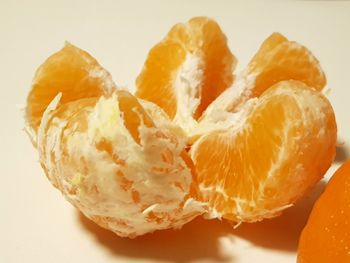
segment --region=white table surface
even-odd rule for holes
[[[0,146],[0,262],[214,262],[273,262],[284,263],[295,262],[296,251],[299,234],[306,221],[314,200],[322,189],[322,182],[314,192],[278,218],[251,225],[243,225],[235,230],[225,222],[196,220],[179,231],[164,231],[132,240],[120,238],[85,219],[50,185],[39,165],[37,154],[23,130],[22,111],[35,69],[52,53],[61,48],[66,40],[88,51],[111,72],[117,84],[133,89],[134,81],[142,66],[148,50],[163,37],[174,23],[186,21],[193,16],[206,15],[216,19],[228,37],[230,47],[239,60],[239,68],[243,67],[268,35],[274,31],[278,31],[308,47],[319,59],[327,75],[330,91],[329,98],[335,110],[339,130],[338,134],[340,145],[335,163],[327,174],[326,179],[339,164],[349,157],[350,141],[350,2],[302,1],[294,2],[282,1],[248,3],[228,1],[82,1],[0,1]]]

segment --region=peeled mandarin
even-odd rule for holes
[[[135,95],[117,88],[108,72],[88,53],[68,43],[64,48],[47,59],[37,70],[27,101],[26,115],[27,129],[34,144],[38,148],[40,162],[50,182],[62,192],[66,199],[93,221],[123,237],[133,237],[162,229],[178,228],[202,213],[211,218],[223,218],[236,222],[252,222],[276,216],[303,196],[322,178],[334,159],[337,127],[333,110],[328,100],[321,92],[327,81],[317,59],[307,48],[275,32],[267,38],[243,72],[234,74],[236,59],[229,50],[227,39],[216,22],[206,17],[196,17],[183,24],[176,24],[163,40],[151,49],[140,74],[137,78]]]

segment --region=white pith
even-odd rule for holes
[[[204,75],[204,64],[202,58],[199,56],[194,55],[190,53],[187,53],[186,58],[184,62],[178,70],[176,76],[174,80],[174,88],[176,96],[177,104],[177,109],[176,114],[174,118],[174,122],[184,129],[186,133],[190,134],[197,128],[198,123],[193,117],[200,103],[201,98],[202,86]]]
[[[105,221],[109,229],[122,236],[135,236],[171,227],[180,227],[204,211],[203,204],[188,197],[192,176],[191,172],[180,155],[185,146],[186,139],[174,130],[168,129],[166,125],[161,128],[149,128],[142,124],[139,126],[140,144],[136,142],[125,126],[123,118],[118,106],[118,96],[114,94],[109,98],[101,98],[95,106],[85,110],[88,114],[88,131],[83,133],[74,130],[74,126],[70,129],[65,129],[67,121],[51,116],[59,100],[57,96],[46,110],[38,134],[40,158],[47,170],[49,179],[63,192],[67,199],[77,207],[87,216],[93,219],[97,217],[107,217],[111,219]],[[108,153],[98,150],[95,145],[102,141],[108,141],[113,147],[113,151],[121,159],[125,161],[125,166],[114,162]],[[62,158],[62,146],[67,149],[66,155],[78,165],[72,166],[64,162],[57,161]],[[122,172],[125,179],[133,183],[128,190],[122,189],[123,179],[117,176],[118,172]],[[164,150],[172,156],[171,163],[164,162],[161,155]],[[90,171],[83,173],[84,164],[78,160],[83,156]],[[134,202],[132,195],[135,190],[139,193],[139,203]],[[149,219],[150,212],[161,218],[161,222]],[[159,132],[163,134],[162,138],[154,138],[155,134]],[[167,169],[167,173],[158,172],[154,167],[158,169]],[[180,182],[181,188],[176,186],[175,182]],[[51,124],[47,127],[48,119],[51,119]],[[63,146],[62,135],[66,140]],[[52,162],[53,154],[56,162]]]

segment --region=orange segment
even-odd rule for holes
[[[48,105],[58,93],[62,92],[61,104],[83,98],[94,97],[98,97],[104,94],[108,94],[113,90],[115,86],[109,73],[99,65],[97,61],[88,53],[68,43],[62,49],[48,58],[38,69],[33,80],[32,87],[27,99],[26,117],[29,125],[36,131],[39,127],[42,115]]]
[[[217,23],[210,19],[201,17],[191,19],[188,23],[175,25],[164,39],[164,40],[151,49],[141,73],[138,77],[136,82],[137,86],[136,96],[140,98],[154,102],[164,109],[172,119],[179,115],[189,115],[187,116],[180,116],[184,121],[190,119],[197,119],[208,105],[224,90],[231,85],[233,78],[232,71],[236,63],[235,59],[228,48],[226,38]]]
[[[254,96],[259,96],[268,88],[279,81],[292,79],[301,81],[309,86],[322,91],[326,83],[325,75],[320,67],[319,62],[311,52],[305,47],[294,41],[288,41],[285,37],[278,33],[274,33],[267,39],[266,39],[257,53],[253,58],[247,68],[247,75],[255,75],[256,78],[254,87],[252,91]]]
[[[140,75],[138,76],[136,84],[137,86],[136,96],[143,99],[154,102],[159,106],[166,111],[170,118],[174,118],[176,113],[176,94],[172,82],[177,71],[184,62],[186,56],[186,52],[180,44],[170,40],[158,44],[150,50],[148,57],[145,63],[144,68]]]
[[[201,84],[200,103],[195,113],[195,118],[198,119],[207,106],[224,90],[232,84],[233,80],[233,71],[237,61],[230,51],[227,45],[227,39],[216,22],[208,18],[202,17],[197,17],[188,21],[188,24],[178,24],[174,26],[168,34],[168,38],[181,43],[185,47],[186,51],[203,59],[203,79]]]
[[[343,263],[350,262],[350,160],[348,160],[334,174],[327,185],[325,190],[315,204],[310,215],[307,223],[302,233],[299,241],[298,256],[298,263],[316,263],[336,262]]]
[[[257,53],[255,54],[250,63],[252,64],[252,65],[260,62],[260,64],[262,63],[269,53],[273,51],[276,47],[285,42],[288,42],[288,39],[281,34],[277,32],[274,32],[266,39],[264,41],[261,45]]]
[[[277,84],[262,94],[249,113],[247,118],[240,126],[236,122],[230,129],[215,131],[205,135],[193,144],[190,152],[197,169],[199,185],[205,201],[209,202],[213,214],[220,214],[225,218],[236,221],[255,221],[276,215],[279,211],[292,204],[320,179],[329,167],[335,155],[336,127],[333,111],[327,99],[301,82],[291,81],[285,81]]]
[[[140,143],[139,132],[139,127],[141,126],[150,127],[154,127],[154,124],[143,108],[134,96],[127,91],[122,91],[117,92],[119,103],[119,107],[122,114],[123,114],[124,124],[131,134],[136,142]]]

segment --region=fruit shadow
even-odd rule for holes
[[[336,149],[336,153],[335,162],[336,163],[342,164],[343,163],[349,159],[350,159],[350,153],[348,149],[347,144],[346,146],[344,142],[343,144],[341,144],[337,145]]]
[[[327,183],[323,180],[316,185],[314,189],[299,201],[292,207],[284,211],[281,216],[255,223],[245,223],[238,227],[235,232],[235,235],[247,240],[258,246],[276,250],[281,250],[289,252],[296,252],[300,235],[308,219],[310,213],[315,202],[323,191]]]
[[[206,220],[199,217],[195,219],[178,230],[167,230],[159,231],[132,239],[125,238],[121,238],[111,232],[100,227],[88,219],[80,212],[78,218],[84,228],[94,235],[97,244],[107,249],[112,255],[128,257],[130,260],[145,259],[154,262],[191,262],[201,260],[208,262],[234,262],[234,257],[221,254],[218,240],[220,236],[225,236],[233,232],[233,228],[228,224],[223,224],[215,220]]]
[[[256,246],[274,250],[282,250],[288,252],[295,253],[297,249],[299,236],[303,228],[306,223],[310,212],[315,201],[323,190],[326,184],[323,180],[311,192],[294,206],[286,210],[281,216],[256,223],[245,223],[234,229],[229,223],[216,220],[206,220],[200,217],[187,224],[181,230],[169,230],[157,231],[152,234],[148,234],[134,239],[121,238],[111,232],[100,227],[88,219],[82,214],[78,212],[78,219],[83,227],[94,236],[97,244],[106,249],[113,255],[123,256],[133,259],[148,259],[154,262],[158,261],[177,262],[189,262],[203,260],[210,262],[234,262],[234,255],[222,255],[220,245],[220,237],[237,237],[247,240]],[[231,242],[235,242],[233,238]]]

